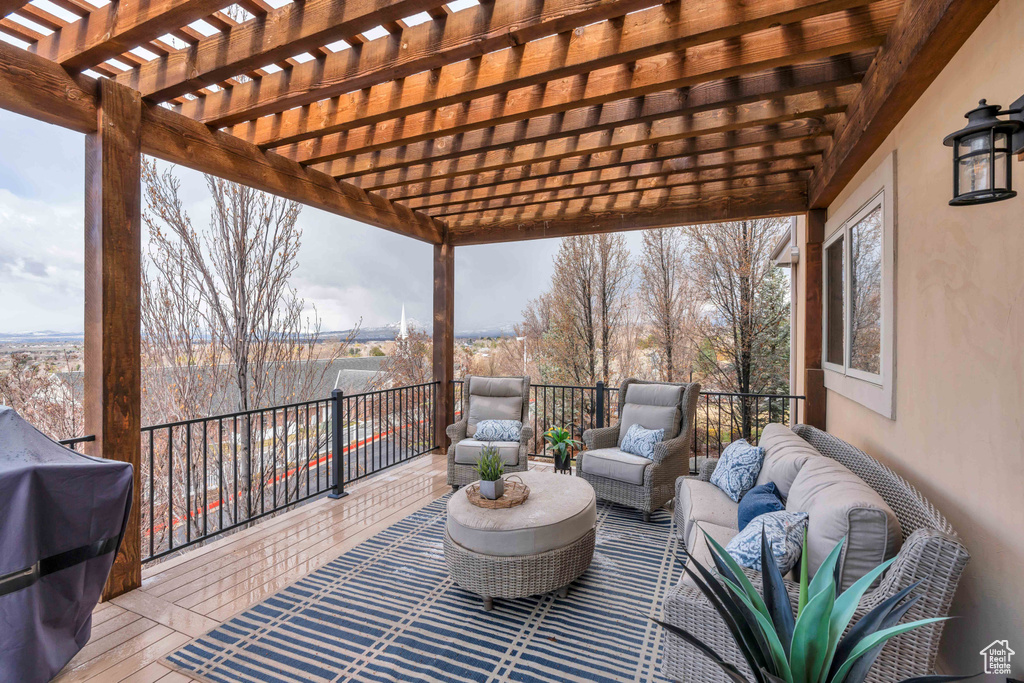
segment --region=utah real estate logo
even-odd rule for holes
[[[1011,674],[1011,659],[1015,652],[1009,648],[1009,644],[1007,640],[996,640],[986,647],[980,653],[984,659],[984,674],[1007,675]]]

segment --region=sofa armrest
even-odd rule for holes
[[[710,481],[712,473],[713,473],[719,461],[719,458],[707,458],[700,466],[698,478],[703,481]]]
[[[619,428],[618,424],[611,427],[589,429],[583,432],[583,442],[588,450],[614,447],[618,444]]]
[[[653,461],[655,465],[660,464],[667,459],[681,458],[685,459],[690,441],[687,435],[664,441],[659,442],[654,445],[653,456]]]
[[[446,434],[453,444],[467,438],[468,419],[464,419],[446,427]]]

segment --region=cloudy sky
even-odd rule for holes
[[[83,275],[84,135],[0,110],[0,247],[0,332],[52,330],[81,333],[83,322]],[[403,302],[409,316],[426,323],[432,315],[432,249],[429,245],[305,206],[299,220],[304,234],[294,284],[302,297],[320,313],[325,330],[348,329],[361,318],[365,327],[397,321]],[[500,245],[461,247],[456,250],[456,326],[459,331],[488,328],[517,322],[526,303],[546,289],[559,240],[543,240]],[[197,227],[207,224],[210,202],[201,174],[179,167],[186,207]],[[639,246],[639,232],[627,236],[633,250]]]

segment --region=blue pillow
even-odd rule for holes
[[[665,429],[650,430],[642,427],[641,425],[634,423],[628,429],[624,437],[619,450],[653,460],[654,450],[655,444],[663,440]]]
[[[475,433],[473,439],[481,441],[492,441],[515,442],[520,441],[522,427],[522,423],[517,420],[483,420],[477,423]]]
[[[722,490],[735,502],[739,502],[744,494],[754,486],[765,456],[763,448],[752,446],[744,439],[739,439],[729,444],[722,453],[718,464],[711,477],[710,482]]]
[[[765,513],[755,518],[729,542],[725,549],[741,565],[761,572],[761,547],[762,527],[772,553],[782,574],[786,574],[795,567],[801,555],[804,534],[808,521],[808,514],[804,512],[787,511]]]
[[[766,513],[780,511],[785,509],[785,505],[774,482],[770,482],[750,489],[740,500],[738,510],[738,527],[741,531],[752,519]]]

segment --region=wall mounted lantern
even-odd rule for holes
[[[944,138],[944,144],[953,148],[953,198],[949,203],[953,206],[973,205],[999,201],[1012,198],[1017,194],[1012,187],[1012,157],[1024,151],[1024,96],[1008,110],[1001,110],[1000,105],[989,105],[984,99],[979,102],[979,106],[966,114],[968,125]]]

